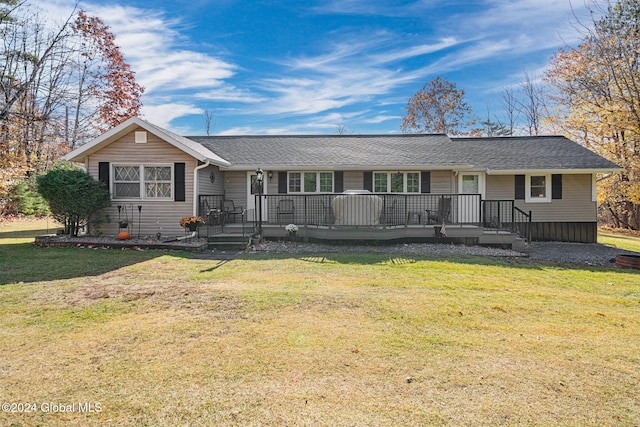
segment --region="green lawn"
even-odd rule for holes
[[[624,233],[599,230],[598,235],[598,242],[606,245],[618,248],[632,251],[640,253],[640,236],[627,233]]]
[[[481,258],[419,258],[361,254],[318,254],[313,256],[247,255],[229,262],[194,260],[185,252],[36,248],[0,229],[0,402],[36,403],[35,413],[0,413],[0,425],[122,425],[126,426],[191,425],[307,425],[348,426],[455,425],[632,426],[640,424],[640,275],[637,271],[575,267],[564,268],[522,260],[500,260]],[[75,405],[72,412],[43,412],[53,405]],[[99,412],[79,412],[90,402]]]

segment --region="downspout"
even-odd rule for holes
[[[207,159],[203,165],[197,166],[194,170],[194,178],[193,183],[194,181],[193,196],[193,216],[198,216],[198,198],[199,194],[198,187],[198,174],[199,170],[206,168],[210,165],[210,160]]]

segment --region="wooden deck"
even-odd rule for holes
[[[401,242],[448,243],[475,245],[488,245],[506,247],[511,247],[517,237],[515,234],[505,231],[487,229],[478,226],[453,224],[445,226],[446,237],[438,234],[442,226],[424,225],[417,225],[377,227],[320,226],[299,227],[296,238],[302,240],[323,241],[341,243],[345,243],[349,241],[390,243]],[[270,239],[285,239],[290,237],[284,225],[264,224],[262,227],[263,237]],[[225,225],[224,232],[231,234],[242,234],[242,224],[232,223]],[[249,224],[244,227],[246,232],[253,229],[253,224]]]

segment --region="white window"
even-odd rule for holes
[[[333,172],[320,172],[319,176],[320,188],[320,192],[325,193],[331,193],[334,191],[333,180]]]
[[[173,181],[172,182],[173,170],[171,165],[113,165],[112,193],[114,199],[172,199],[172,195]]]
[[[550,173],[545,175],[527,175],[525,182],[525,201],[534,203],[539,202],[551,202],[551,177]]]
[[[144,172],[145,198],[171,198],[172,181],[171,177],[172,175],[170,166],[144,166]]]
[[[290,172],[288,176],[289,178],[289,193],[294,193],[303,191],[302,190],[301,172]]]
[[[373,172],[373,190],[377,193],[420,193],[420,172]]]
[[[333,172],[288,172],[288,193],[329,193],[333,192]]]
[[[374,172],[374,192],[379,193],[385,193],[389,192],[388,188],[390,187],[388,182],[389,178],[389,174],[386,172]]]

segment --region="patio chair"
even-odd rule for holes
[[[206,213],[206,221],[207,225],[219,225],[221,220],[221,210],[218,208],[212,208],[207,200],[204,200],[204,205]]]
[[[281,220],[281,216],[286,215],[286,216],[291,215],[291,223],[294,219],[295,208],[293,199],[281,199],[278,201],[277,212],[277,220],[279,224],[282,224]]]
[[[332,224],[333,220],[332,215],[333,217],[333,211],[330,204],[323,199],[321,200],[323,221],[320,225],[324,225],[328,226],[328,225]]]
[[[397,225],[398,214],[397,209],[397,199],[392,199],[391,203],[387,202],[385,211],[384,224],[388,226],[391,225]]]
[[[233,200],[227,199],[223,201],[223,210],[226,222],[232,222],[236,222],[236,216],[239,215],[243,216],[245,211],[242,206],[235,207]],[[228,220],[233,216],[233,221]]]
[[[323,200],[315,197],[311,197],[307,200],[305,209],[306,215],[306,224],[311,225],[321,226],[326,224],[326,218],[325,205]]]
[[[438,201],[438,206],[437,211],[426,209],[426,215],[427,223],[431,224],[432,223],[440,224],[444,222],[449,221],[450,222],[449,218],[451,211],[451,205],[452,199],[449,197],[441,197]]]

